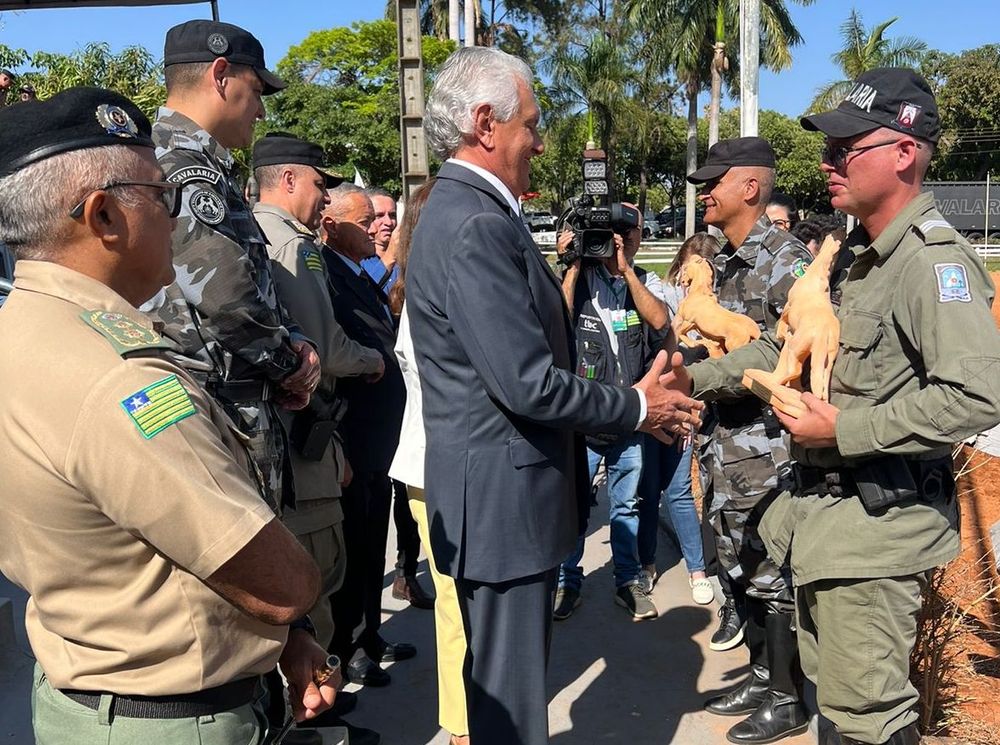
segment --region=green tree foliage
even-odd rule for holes
[[[70,54],[63,54],[39,51],[29,56],[24,50],[13,50],[0,45],[0,66],[17,68],[23,66],[30,68],[19,76],[22,83],[30,83],[35,87],[38,97],[43,99],[69,87],[85,85],[112,89],[132,99],[147,116],[152,116],[165,99],[165,90],[162,79],[162,66],[152,53],[140,46],[130,46],[115,55],[107,43],[92,43]]]
[[[843,47],[831,57],[843,73],[843,79],[828,83],[818,89],[807,113],[817,112],[834,108],[848,94],[853,80],[865,71],[886,66],[917,66],[927,50],[926,44],[921,40],[911,37],[888,38],[885,34],[889,27],[897,21],[898,17],[891,18],[869,29],[864,27],[862,17],[856,9],[852,9],[850,15],[842,25],[840,31],[843,41]]]
[[[270,99],[268,120],[263,131],[286,131],[321,145],[325,150],[329,163],[349,177],[359,168],[367,182],[399,191],[400,182],[399,99],[395,23],[384,20],[312,32],[302,43],[292,47],[277,66],[278,74],[289,83],[288,88]],[[453,49],[451,42],[425,36],[422,41],[425,70],[435,70]]]
[[[955,55],[932,53],[928,55],[922,70],[935,88],[943,132],[938,152],[932,162],[931,177],[940,180],[984,180],[987,173],[1000,174],[1000,45],[987,45]]]

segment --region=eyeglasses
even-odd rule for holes
[[[844,168],[848,161],[848,155],[851,153],[860,153],[874,149],[896,144],[902,140],[902,137],[897,139],[890,140],[859,147],[854,147],[834,146],[828,143],[824,148],[822,152],[822,160],[832,165],[835,169],[840,170]],[[922,145],[918,142],[915,142],[916,148],[921,149]]]
[[[786,231],[791,225],[790,220],[779,218],[771,220],[772,224],[773,224]]]
[[[174,218],[178,216],[182,202],[180,185],[175,183],[162,181],[124,181],[109,183],[99,188],[91,191],[69,212],[69,216],[74,219],[78,219],[82,216],[86,200],[97,191],[105,191],[115,188],[135,186],[144,186],[159,189],[159,199],[166,209],[170,218]]]

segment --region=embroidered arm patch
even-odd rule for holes
[[[144,438],[150,439],[163,430],[189,416],[195,414],[196,410],[187,392],[175,375],[170,375],[142,389],[122,400],[121,406],[136,425]]]

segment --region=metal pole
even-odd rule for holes
[[[418,0],[397,0],[397,43],[399,66],[401,159],[402,165],[402,198],[406,200],[416,187],[428,180],[429,166],[425,135],[422,124],[424,109],[424,74],[422,61],[420,21]]]
[[[460,7],[459,0],[449,0],[449,39],[459,45],[460,41]]]
[[[741,136],[756,136],[758,132],[758,114],[760,15],[760,0],[740,0],[741,26],[740,56],[741,60]]]
[[[465,28],[465,39],[464,46],[469,47],[476,45],[476,23],[475,0],[465,0],[464,16]]]
[[[220,20],[219,15],[217,0],[211,0],[211,4],[212,16],[213,20],[217,22]]]
[[[990,209],[990,195],[991,179],[989,171],[986,176],[986,186],[984,211],[985,215],[984,238],[984,244],[988,246],[990,233],[989,234],[990,219],[989,221]]]

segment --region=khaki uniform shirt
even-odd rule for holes
[[[835,448],[807,449],[792,443],[792,458],[805,466],[848,467],[879,454],[899,454],[914,458],[948,457],[952,444],[1000,423],[1000,337],[989,310],[995,291],[980,258],[935,209],[932,193],[914,198],[873,242],[860,227],[849,236],[830,282],[841,327],[839,352],[832,371],[831,403],[838,408]],[[797,585],[825,578],[865,578],[914,574],[951,560],[959,549],[956,500],[919,500],[896,504],[880,515],[869,515],[856,497],[796,497],[785,492],[768,510],[760,528],[773,559],[782,560],[791,549],[791,565]],[[695,395],[710,398],[737,392],[745,368],[773,369],[780,347],[769,333],[759,340],[718,360],[691,367]]]
[[[252,211],[269,244],[268,253],[273,263],[272,272],[279,301],[298,322],[303,333],[316,343],[321,365],[321,379],[312,405],[319,412],[335,395],[337,378],[376,372],[382,354],[350,339],[335,318],[328,290],[326,270],[315,235],[285,210],[274,205],[258,203]],[[291,445],[290,450],[296,488],[296,508],[284,510],[283,520],[295,534],[309,532],[343,520],[338,498],[344,465],[342,449],[336,439],[320,461],[304,460]],[[282,412],[282,418],[287,430],[291,428],[295,412]]]
[[[286,638],[287,627],[262,624],[226,601],[202,582],[246,545],[274,516],[247,477],[246,455],[226,416],[182,368],[170,360],[148,318],[103,284],[52,262],[18,261],[14,290],[0,313],[0,453],[0,570],[31,594],[26,611],[27,632],[35,655],[54,688],[107,691],[122,694],[165,695],[193,692],[273,669]]]

